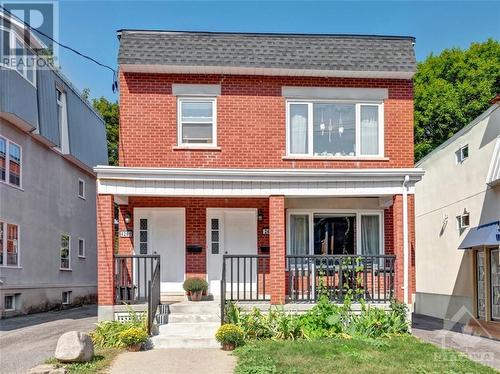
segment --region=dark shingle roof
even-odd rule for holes
[[[120,46],[118,60],[119,64],[190,66],[234,67],[315,70],[394,72],[413,73],[416,68],[414,49],[414,37],[404,37],[348,35],[227,33],[119,30]]]

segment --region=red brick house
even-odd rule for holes
[[[118,167],[102,166],[95,168],[98,178],[99,319],[112,318],[116,303],[174,297],[184,294],[182,284],[187,277],[200,276],[209,281],[209,295],[235,300],[263,301],[274,304],[315,302],[322,291],[334,301],[340,301],[352,290],[369,302],[384,303],[394,297],[410,305],[415,291],[414,260],[414,185],[424,173],[413,167],[413,75],[416,68],[413,37],[372,36],[217,33],[119,30],[120,143]],[[118,205],[117,234],[113,205]]]

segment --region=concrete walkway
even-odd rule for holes
[[[97,307],[93,305],[59,311],[40,313],[0,320],[0,374],[6,374],[25,373],[30,368],[53,356],[59,337],[64,333],[73,330],[87,332],[93,329],[97,320]]]
[[[450,323],[430,317],[419,315],[413,315],[412,331],[413,335],[423,340],[434,344],[442,348],[450,348],[459,351],[463,353],[473,360],[483,364],[500,370],[500,341],[466,334],[462,332],[463,325]]]
[[[135,352],[129,352],[119,355],[112,365],[109,374],[189,374],[193,373],[200,374],[232,374],[236,364],[236,359],[230,352],[226,352],[219,349],[156,349],[147,351]]]

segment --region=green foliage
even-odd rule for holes
[[[115,348],[99,348],[95,350],[95,354],[93,358],[88,362],[79,363],[79,362],[65,364],[61,363],[55,358],[51,358],[45,361],[45,363],[54,365],[58,368],[63,368],[67,369],[68,374],[86,374],[105,373],[111,364],[114,359],[123,350]]]
[[[241,327],[245,340],[259,340],[263,339],[286,340],[293,340],[303,338],[310,340],[335,337],[341,337],[347,340],[353,336],[372,338],[403,334],[408,334],[410,325],[406,319],[407,311],[406,306],[395,302],[391,304],[392,309],[388,311],[372,306],[367,306],[362,302],[361,313],[353,313],[350,297],[346,298],[343,305],[332,304],[326,296],[322,296],[316,305],[301,316],[293,313],[287,313],[282,309],[272,308],[266,313],[262,313],[257,307],[248,312],[242,312],[235,304],[229,303],[226,307],[225,314],[227,322]]]
[[[93,342],[96,347],[119,348],[125,347],[126,345],[122,339],[122,333],[130,329],[139,329],[146,333],[147,329],[147,320],[146,313],[137,313],[129,309],[129,322],[109,321],[104,321],[96,324],[96,328],[90,333]]]
[[[148,339],[148,335],[146,331],[142,328],[136,327],[132,327],[123,331],[119,334],[119,338],[121,342],[127,346],[129,346],[146,342]]]
[[[415,158],[419,160],[470,122],[489,107],[489,102],[500,90],[500,43],[496,40],[490,39],[482,43],[472,43],[469,49],[465,50],[457,48],[446,49],[437,56],[431,54],[426,60],[418,64],[417,72],[414,79],[415,119]]]
[[[243,332],[240,327],[233,324],[225,324],[220,326],[215,335],[216,340],[222,344],[233,344],[236,346],[242,345],[244,341],[243,336]]]
[[[183,285],[183,289],[187,292],[192,292],[207,291],[208,287],[208,285],[207,281],[201,278],[193,277],[194,278],[189,278],[184,281]]]

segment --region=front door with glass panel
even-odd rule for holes
[[[161,292],[168,293],[184,293],[182,286],[185,276],[185,212],[183,208],[136,208],[134,211],[134,230],[135,254],[160,254],[160,283]],[[144,271],[151,272],[147,267]]]
[[[207,209],[207,274],[209,285],[209,293],[216,295],[220,295],[220,284],[222,272],[222,263],[224,254],[235,255],[257,255],[257,209],[243,209],[231,208],[229,209]],[[240,291],[253,289],[256,290],[256,268],[254,259],[251,268],[249,259],[244,260],[233,258],[232,285],[233,289],[239,287]],[[231,286],[231,275],[229,269],[226,278],[229,283],[225,286],[228,290]]]

